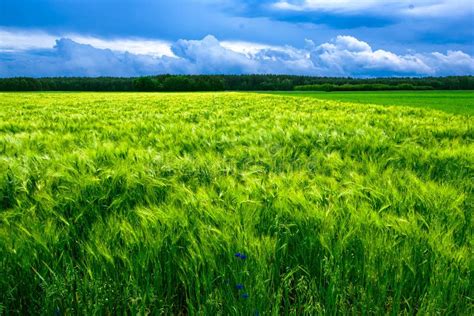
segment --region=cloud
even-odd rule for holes
[[[120,52],[127,52],[135,54],[144,54],[157,57],[166,56],[174,56],[170,48],[171,44],[169,42],[160,40],[151,40],[136,38],[120,38],[108,39],[90,36],[86,36],[72,33],[67,33],[60,36],[57,34],[51,34],[39,31],[28,31],[8,29],[0,29],[0,52],[9,52],[22,51],[36,49],[49,49],[54,46],[58,38],[68,38],[79,44],[88,44],[100,49],[109,49]]]
[[[258,65],[255,61],[242,54],[226,48],[213,36],[209,35],[202,40],[180,40],[173,44],[171,49],[175,55],[183,60],[187,61],[188,67],[187,73],[198,74],[229,74],[252,73],[258,72]]]
[[[269,7],[277,10],[286,11],[300,11],[298,12],[311,11],[330,12],[342,14],[357,14],[361,13],[366,14],[375,13],[383,15],[395,15],[429,16],[434,17],[439,16],[443,17],[447,16],[449,17],[469,14],[473,9],[473,5],[471,0],[458,0],[454,1],[450,0],[386,0],[382,1],[378,0],[365,0],[361,1],[345,0],[281,0],[271,4]]]
[[[163,74],[279,74],[327,76],[349,76],[364,77],[387,76],[474,75],[474,61],[473,57],[461,51],[436,52],[423,54],[415,53],[401,55],[385,50],[374,50],[368,43],[351,36],[338,36],[331,41],[318,45],[307,39],[305,48],[300,49],[290,46],[276,46],[245,42],[221,42],[210,34],[201,40],[179,40],[165,47],[171,54],[163,55],[140,54],[109,49],[98,48],[88,44],[81,44],[69,39],[59,39],[52,48],[25,49],[14,51],[0,51],[0,77],[27,76],[37,77],[48,76],[132,76]],[[104,45],[112,43],[111,47],[114,48],[112,41],[103,41]]]
[[[151,74],[165,70],[167,68],[163,64],[169,57],[165,56],[159,59],[146,55],[133,54],[126,52],[119,52],[108,49],[99,49],[90,45],[80,44],[70,39],[58,39],[56,45],[51,49],[35,49],[31,50],[0,53],[0,64],[3,64],[3,69],[0,69],[0,76],[4,77],[21,76],[41,77],[50,76],[135,76],[145,74]]]
[[[401,13],[405,14],[409,16],[420,17],[425,18],[429,17],[436,18],[440,18],[459,19],[460,16],[468,16],[472,17],[474,9],[474,3],[470,0],[431,0],[427,1],[423,1],[420,6],[415,3],[408,6],[409,7],[402,8]]]
[[[424,56],[434,73],[438,74],[447,75],[457,75],[474,74],[474,58],[471,56],[461,51],[448,51],[447,54],[444,54],[437,52],[432,53],[431,56]]]
[[[57,38],[53,35],[42,32],[38,32],[32,31],[28,32],[20,31],[9,31],[4,29],[0,29],[0,52],[31,50],[32,49],[44,49],[51,48],[54,44]]]
[[[272,4],[271,7],[281,10],[296,11],[318,11],[345,12],[351,12],[370,9],[379,3],[381,1],[373,0],[358,1],[344,0],[321,1],[315,0],[293,1],[279,1]],[[387,5],[392,5],[397,2],[404,2],[402,1],[389,1],[383,1]]]
[[[70,38],[76,42],[96,47],[157,56],[170,54],[162,51],[163,40],[167,46],[179,39],[200,39],[209,34],[228,41],[255,42],[276,45],[292,45],[299,48],[303,38],[316,38],[320,42],[325,42],[340,34],[347,34],[367,40],[371,45],[401,52],[408,46],[424,51],[447,50],[460,50],[473,54],[474,50],[472,43],[474,36],[472,29],[474,14],[471,0],[307,0],[189,0],[167,1],[134,0],[96,1],[70,0],[44,0],[40,6],[37,0],[0,1],[0,29],[23,30],[23,42],[26,47],[30,46],[28,35],[38,39],[40,30],[54,37],[39,39],[44,43],[50,43],[45,48],[51,48],[57,38]],[[5,39],[4,34],[0,34],[0,43]]]
[[[435,75],[434,71],[423,60],[422,56],[408,55],[400,56],[388,51],[380,50],[373,51],[369,44],[350,36],[339,36],[330,43],[322,44],[311,51],[311,58],[315,66],[326,73],[341,76],[349,75],[356,76],[375,76],[408,75],[413,76],[420,75]]]
[[[170,48],[170,43],[166,41],[137,39],[105,39],[89,36],[71,35],[67,35],[67,37],[76,42],[82,44],[88,44],[97,48],[106,49],[122,52],[128,52],[136,54],[148,55],[156,57],[168,56],[172,57],[173,54]]]
[[[262,50],[269,49],[279,49],[279,46],[274,45],[270,45],[243,41],[221,41],[220,43],[224,48],[243,54],[247,56],[250,56],[255,54]]]
[[[293,23],[300,23],[323,24],[335,29],[359,29],[358,32],[363,32],[362,28],[377,28],[378,32],[370,36],[376,39],[378,34],[388,27],[395,25],[404,33],[398,35],[409,39],[415,33],[421,36],[436,29],[436,34],[447,43],[461,33],[464,39],[468,38],[472,41],[473,33],[467,34],[459,29],[466,28],[471,29],[473,26],[472,22],[474,18],[474,5],[472,0],[363,0],[356,1],[352,0],[274,0],[269,3],[259,6],[260,16],[267,16],[273,19]],[[454,24],[459,28],[451,29],[450,24]],[[253,12],[253,8],[249,6],[248,11]],[[254,2],[251,0],[244,0],[244,2]]]

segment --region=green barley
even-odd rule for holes
[[[262,314],[473,314],[473,290],[474,122],[473,117],[419,109],[387,107],[257,94],[233,93],[159,94],[107,93],[1,93],[0,98],[0,314],[56,313],[105,314],[194,314],[251,315],[257,310]],[[235,258],[237,252],[245,254],[245,260]],[[235,289],[241,283],[245,292]]]

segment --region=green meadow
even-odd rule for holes
[[[325,100],[329,100],[345,102],[350,102],[362,104],[373,104],[389,106],[406,106],[433,109],[444,111],[449,113],[474,115],[474,91],[388,91],[372,92],[368,91],[354,92],[318,92],[297,91],[293,92],[276,92],[276,94],[282,94],[290,96],[309,97]]]
[[[474,116],[455,113],[472,114],[473,93],[393,92],[389,93],[330,93],[304,97],[246,93],[0,93],[0,314],[93,315],[157,314],[173,315],[318,315],[323,314],[470,315],[474,313],[473,251],[474,167]]]

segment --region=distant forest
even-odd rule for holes
[[[30,78],[21,77],[0,79],[0,91],[132,91],[168,91],[172,92],[179,91],[288,91],[294,90],[309,91],[366,91],[389,90],[474,90],[474,76],[429,77],[421,78],[386,78],[364,79],[297,76],[279,75],[161,75],[148,77],[130,78],[99,77],[95,78],[78,77]]]

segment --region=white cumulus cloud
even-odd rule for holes
[[[21,43],[20,48],[10,44],[8,49],[0,50],[0,77],[29,76],[35,77],[48,76],[135,76],[161,74],[281,74],[327,76],[348,76],[365,77],[398,76],[474,75],[474,58],[461,51],[400,54],[381,49],[375,50],[368,43],[351,36],[338,36],[331,41],[319,45],[310,40],[306,40],[306,47],[300,49],[290,46],[275,46],[256,43],[236,42],[221,42],[210,34],[201,40],[180,40],[170,44],[157,44],[159,48],[163,45],[165,54],[157,54],[153,45],[146,47],[131,45],[134,49],[128,50],[126,45],[122,46],[111,40],[95,40],[95,45],[83,44],[71,39],[62,38],[56,41],[53,47],[46,48],[46,44],[34,42],[33,48]]]
[[[421,56],[409,55],[398,55],[388,51],[380,50],[373,50],[367,43],[350,36],[339,36],[330,43],[325,43],[312,50],[311,54],[311,58],[315,66],[329,73],[340,76],[351,75],[359,76],[384,75],[434,75],[433,70],[422,60]]]

